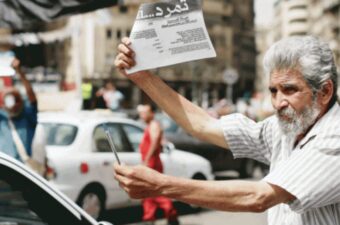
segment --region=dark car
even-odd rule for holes
[[[234,159],[232,152],[228,150],[212,144],[202,141],[192,136],[179,127],[177,125],[172,119],[165,114],[161,113],[157,113],[156,117],[161,123],[163,127],[165,135],[166,140],[173,143],[176,148],[197,154],[202,156],[210,161],[214,172],[217,174],[220,174],[217,172],[232,170],[238,172],[238,176],[241,178],[245,178],[263,176],[268,172],[268,166],[252,159],[242,158]]]
[[[98,222],[91,217],[67,197],[59,191],[54,188],[45,180],[39,175],[32,171],[20,162],[0,152],[0,224],[6,224],[10,225],[14,224],[33,225],[72,225],[109,225],[112,223],[104,222]]]

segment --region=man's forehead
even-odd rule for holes
[[[275,83],[280,82],[278,83],[287,82],[295,82],[304,81],[304,79],[300,71],[296,69],[286,69],[282,70],[275,70],[271,73],[270,78],[270,83]]]

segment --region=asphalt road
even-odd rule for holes
[[[266,213],[234,213],[203,209],[199,211],[195,211],[186,205],[176,201],[175,206],[179,213],[179,219],[182,225],[267,225],[266,217]],[[104,220],[112,222],[116,225],[129,225],[144,224],[137,222],[141,221],[142,214],[142,210],[140,207],[135,207],[134,209],[130,209],[114,210],[110,211],[108,215]],[[162,219],[162,213],[159,211],[158,216],[159,220],[155,221],[154,225],[166,225],[167,221],[164,219]]]
[[[199,213],[181,216],[179,219],[182,225],[267,225],[266,217],[266,213],[257,214],[253,213],[233,213],[216,211],[212,211],[203,211]],[[156,221],[155,225],[167,225],[165,219]]]
[[[181,215],[179,218],[181,225],[267,225],[266,213],[233,213],[225,212],[210,210],[205,210],[198,213],[187,215]],[[154,225],[167,225],[167,221],[164,219],[159,219],[152,224]],[[144,225],[143,223],[132,223],[126,225]],[[146,223],[145,225],[149,225],[151,223]]]

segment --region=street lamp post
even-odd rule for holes
[[[223,75],[223,79],[224,81],[227,85],[226,93],[226,97],[230,102],[234,102],[232,101],[233,89],[233,85],[237,82],[239,77],[237,71],[234,69],[230,68],[225,70],[224,69]]]

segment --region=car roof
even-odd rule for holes
[[[19,161],[13,158],[2,152],[0,152],[0,165],[11,169],[24,176],[28,179],[33,183],[41,188],[47,193],[51,196],[53,196],[55,200],[59,202],[63,202],[64,207],[70,210],[73,214],[79,218],[84,217],[93,224],[97,224],[97,223],[92,217],[87,214],[77,205],[65,195],[55,188],[50,185],[46,180],[39,175],[34,172],[22,163]]]
[[[57,112],[39,112],[38,117],[38,121],[43,123],[50,122],[67,123],[76,125],[80,125],[86,123],[94,123],[110,121],[111,122],[118,122],[138,124],[135,120],[129,119],[125,113],[113,112],[105,110],[95,110],[94,111],[90,111],[68,112],[63,112],[65,111]]]

